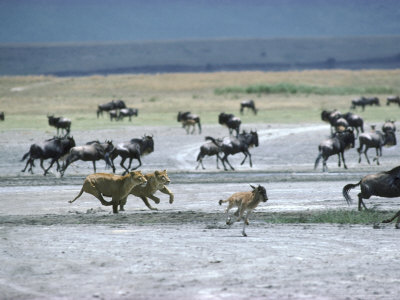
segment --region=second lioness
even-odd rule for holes
[[[169,203],[172,204],[174,200],[174,194],[165,186],[171,183],[166,170],[162,171],[156,171],[153,173],[149,173],[144,175],[147,181],[146,186],[137,186],[133,187],[129,194],[131,194],[140,198],[141,198],[147,207],[152,210],[157,210],[157,208],[152,207],[149,202],[147,198],[152,199],[157,205],[160,201],[160,199],[154,195],[158,190],[165,194],[169,195]],[[123,211],[128,197],[126,197],[120,201],[120,210]]]
[[[78,199],[84,192],[91,194],[100,200],[101,204],[107,206],[113,206],[113,213],[118,213],[118,207],[124,199],[126,203],[126,198],[133,187],[141,185],[146,183],[146,179],[140,171],[132,171],[126,175],[122,176],[113,174],[103,173],[98,173],[92,174],[87,176],[79,193],[74,199],[68,202],[71,203]],[[106,201],[102,196],[112,197],[112,201]]]

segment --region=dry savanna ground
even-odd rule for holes
[[[372,212],[371,222],[355,223],[352,218],[357,217],[356,203],[348,207],[341,193],[343,186],[350,182],[355,183],[366,174],[387,170],[400,163],[399,146],[383,149],[382,165],[358,163],[358,154],[354,148],[345,153],[348,170],[338,167],[336,157],[328,160],[329,172],[322,174],[321,169],[313,170],[318,144],[329,135],[329,126],[320,120],[321,108],[349,111],[350,100],[360,94],[244,94],[238,93],[214,94],[215,88],[244,87],[248,85],[290,83],[296,85],[342,87],[385,87],[399,93],[400,70],[348,71],[331,71],[277,72],[230,72],[195,74],[128,75],[77,77],[0,77],[0,111],[6,111],[6,120],[0,123],[0,263],[0,294],[3,299],[333,299],[397,299],[399,292],[399,231],[391,224],[381,224],[382,212],[392,213],[399,209],[398,198],[386,199],[374,197],[365,202]],[[115,215],[90,195],[85,194],[72,204],[67,203],[78,194],[84,177],[93,171],[90,163],[75,162],[61,179],[55,169],[45,178],[36,162],[34,175],[19,172],[25,165],[20,160],[31,144],[53,136],[56,130],[48,126],[46,114],[62,115],[72,119],[72,134],[79,145],[94,139],[111,139],[118,143],[147,133],[154,135],[155,151],[143,158],[142,172],[167,169],[172,182],[169,187],[175,194],[175,202],[169,205],[167,195],[156,193],[162,199],[157,211],[149,211],[139,199],[130,196],[125,211]],[[241,166],[242,154],[230,158],[237,171],[216,170],[214,158],[205,159],[206,170],[195,170],[197,152],[206,135],[220,137],[228,135],[227,129],[217,124],[217,115],[223,111],[241,116],[245,130],[257,129],[261,146],[252,149],[253,169],[246,163]],[[218,200],[228,197],[232,192],[249,190],[249,183],[265,185],[269,200],[259,206],[250,219],[246,238],[241,236],[242,222],[229,226],[225,225],[224,207],[218,206]],[[139,108],[139,116],[130,121],[112,122],[106,116],[96,119],[96,106],[113,99],[124,99],[128,106]],[[398,119],[400,107],[384,105],[387,94],[365,94],[379,97],[383,105],[355,111],[365,119],[367,131],[372,123],[380,126],[386,118]],[[203,134],[188,135],[176,121],[177,111],[189,110],[200,115],[203,122]],[[239,115],[239,101],[253,98],[260,111],[256,116],[249,112]],[[327,222],[324,212],[343,216],[341,223]],[[98,171],[107,172],[103,162],[98,162]],[[355,201],[359,189],[353,189],[351,195]]]

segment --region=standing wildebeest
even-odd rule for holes
[[[323,110],[321,113],[321,119],[326,122],[328,122],[331,126],[331,134],[335,131],[342,131],[346,129],[349,125],[347,121],[337,109],[331,111]]]
[[[110,121],[113,121],[114,118],[117,122],[118,120],[118,111],[113,109],[114,110],[111,110],[109,111]]]
[[[189,129],[192,125],[193,129],[191,133],[193,134],[195,130],[195,124],[199,125],[198,126],[199,134],[201,134],[201,125],[200,118],[199,116],[188,111],[186,112],[178,112],[177,121],[182,123],[182,127],[187,129],[187,133],[189,133]]]
[[[229,133],[231,136],[234,130],[236,131],[236,136],[240,135],[239,134],[241,123],[241,122],[240,118],[236,117],[232,114],[227,114],[223,112],[219,114],[218,122],[222,125],[227,126],[229,130]]]
[[[258,111],[255,106],[255,102],[252,100],[245,100],[240,103],[240,113],[243,114],[244,110],[244,108],[247,108],[252,110],[254,114],[257,114],[257,110]]]
[[[364,133],[360,134],[359,138],[359,142],[360,146],[357,150],[359,154],[359,164],[361,161],[361,155],[363,151],[369,165],[370,161],[367,155],[368,148],[376,148],[376,158],[375,156],[374,161],[376,160],[379,166],[379,156],[382,156],[382,147],[387,145],[387,147],[396,145],[397,143],[396,137],[394,131],[388,131],[384,133],[378,130],[368,133]],[[362,150],[365,145],[364,151]],[[375,128],[373,125],[373,129]]]
[[[393,120],[386,120],[384,124],[382,126],[382,131],[386,133],[386,132],[390,131],[395,132],[396,130],[395,121]]]
[[[211,137],[206,137],[205,139],[209,141],[200,147],[200,151],[197,157],[198,165],[197,163],[196,170],[201,164],[203,171],[205,168],[202,161],[205,156],[211,156],[216,155],[216,161],[217,169],[219,169],[218,161],[220,160],[222,161],[221,156],[220,158],[219,154],[221,150],[220,146],[223,140],[219,139],[214,139],[215,143],[211,141]]]
[[[124,109],[120,109],[118,117],[119,120],[123,119],[125,117],[129,117],[129,121],[131,121],[133,115],[134,116],[138,116],[138,109],[132,108],[122,108]]]
[[[342,193],[346,201],[349,205],[353,202],[349,194],[349,190],[360,185],[361,191],[358,195],[358,210],[361,211],[363,206],[366,210],[367,209],[362,199],[368,199],[372,196],[376,196],[389,198],[400,197],[400,166],[398,166],[389,171],[382,172],[375,174],[371,174],[364,177],[356,184],[347,184],[345,187],[344,185]],[[397,229],[400,229],[400,210],[391,218],[383,221],[383,223],[390,223],[397,217],[396,225],[395,225]]]
[[[229,165],[232,170],[235,170],[229,162],[227,157],[230,155],[233,155],[240,152],[246,155],[241,163],[242,166],[248,156],[249,160],[250,167],[252,167],[251,155],[248,149],[253,146],[258,147],[259,143],[258,142],[258,135],[256,131],[252,131],[249,133],[245,132],[241,133],[236,137],[225,137],[222,142],[223,143],[219,142],[211,137],[207,138],[212,141],[216,146],[220,147],[220,151],[224,153],[224,155],[221,160],[225,171],[228,170],[225,164],[225,161]]]
[[[365,106],[370,105],[370,106],[377,105],[375,106],[380,106],[379,98],[375,97],[371,97],[367,98],[363,96],[362,97],[355,99],[354,99],[351,101],[352,105],[351,104],[351,109],[356,109],[357,106],[361,106],[363,111],[365,110]]]
[[[141,160],[141,156],[144,155],[149,154],[154,151],[154,142],[153,137],[145,134],[143,138],[136,138],[132,139],[128,142],[119,144],[110,152],[106,155],[105,159],[107,164],[111,166],[114,173],[115,171],[114,159],[118,156],[122,157],[120,164],[121,167],[125,170],[123,174],[128,173],[133,159],[137,159],[139,161],[139,165],[130,170],[135,170],[141,166],[142,164]],[[125,160],[129,158],[129,164],[127,168],[124,165]]]
[[[71,148],[75,146],[75,140],[71,137],[63,137],[65,138],[57,137],[53,138],[45,141],[42,145],[36,144],[32,144],[29,151],[25,153],[21,161],[23,161],[28,158],[26,165],[22,172],[26,172],[25,171],[29,163],[30,165],[29,171],[33,174],[34,159],[40,159],[40,165],[44,172],[45,176],[49,170],[56,161],[57,165],[57,172],[61,169],[58,160],[69,152]],[[43,160],[51,158],[51,162],[48,168],[46,170],[43,166]]]
[[[391,96],[387,97],[387,100],[386,105],[390,105],[391,103],[398,104],[400,107],[400,97],[398,96]]]
[[[126,105],[124,101],[122,100],[112,100],[112,101],[107,103],[98,105],[97,114],[97,118],[101,115],[103,115],[103,111],[107,111],[108,112],[112,110],[116,110],[126,108]]]
[[[350,112],[347,113],[342,115],[344,119],[346,119],[347,122],[349,127],[350,127],[354,130],[356,130],[356,134],[357,136],[359,135],[359,131],[364,132],[363,123],[364,125],[363,119],[359,116]]]
[[[54,127],[57,128],[57,136],[59,133],[59,129],[61,129],[61,135],[65,129],[66,132],[66,134],[65,136],[69,135],[70,131],[71,124],[71,120],[63,117],[61,117],[47,116],[49,125]]]
[[[93,165],[94,173],[96,173],[96,161],[101,159],[105,159],[105,155],[109,152],[113,150],[114,148],[112,141],[108,141],[101,143],[98,141],[93,141],[86,144],[87,145],[73,147],[70,151],[68,156],[67,156],[65,165],[61,173],[63,176],[68,166],[72,163],[78,160],[87,161],[92,161]]]
[[[353,132],[350,128],[342,132],[337,132],[332,135],[332,137],[322,142],[319,146],[319,153],[317,158],[315,162],[314,169],[316,169],[318,165],[321,158],[323,158],[323,171],[325,172],[327,169],[327,165],[326,163],[329,157],[335,154],[339,155],[338,156],[338,166],[341,167],[341,157],[343,161],[344,168],[347,169],[344,156],[344,151],[350,148],[354,148],[355,141],[355,137]]]
[[[5,119],[5,113],[4,112],[0,112],[0,121],[4,121]]]

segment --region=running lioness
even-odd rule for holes
[[[145,183],[148,181],[146,179],[140,171],[133,171],[123,176],[113,174],[103,173],[98,173],[92,174],[87,176],[84,182],[81,190],[79,194],[72,200],[68,202],[71,203],[78,199],[84,192],[91,194],[100,200],[101,204],[107,206],[113,206],[113,213],[118,213],[118,206],[122,199],[126,198],[132,189],[134,187]],[[102,196],[112,197],[112,201],[106,201]]]

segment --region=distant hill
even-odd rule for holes
[[[149,73],[180,72],[187,72],[255,70],[270,71],[285,70],[322,69],[389,69],[400,68],[400,36],[385,36],[381,37],[311,38],[232,39],[192,40],[141,42],[89,43],[45,44],[0,44],[0,75],[35,75],[44,74],[60,76],[79,76],[97,74]]]

